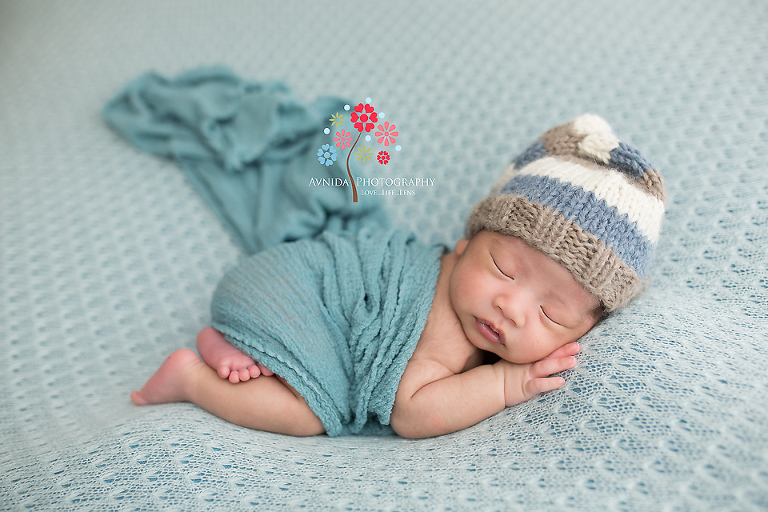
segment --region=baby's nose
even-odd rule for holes
[[[497,296],[494,302],[494,306],[498,307],[505,318],[513,322],[517,327],[521,327],[525,324],[526,318],[526,311],[524,294],[508,291]]]

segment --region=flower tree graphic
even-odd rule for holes
[[[384,115],[376,112],[374,107],[370,103],[370,99],[366,99],[366,103],[360,103],[353,108],[350,117],[354,130],[359,132],[353,143],[353,132],[342,129],[336,132],[333,140],[335,147],[328,144],[323,145],[317,152],[318,160],[322,165],[331,166],[337,159],[336,148],[343,150],[350,148],[346,160],[346,168],[353,191],[353,202],[358,202],[358,195],[355,180],[349,168],[349,161],[364,131],[367,134],[377,128],[374,134],[378,143],[388,147],[396,142],[396,137],[399,135],[394,124],[387,122],[376,125]],[[357,149],[356,158],[364,163],[372,159],[373,155],[370,148],[364,145]],[[337,112],[330,119],[332,126],[342,128],[344,117]],[[388,151],[380,151],[377,156],[377,160],[381,165],[385,165],[391,160]],[[395,149],[400,152],[401,147],[397,145]],[[330,133],[330,129],[326,128],[325,133]],[[345,105],[345,110],[349,110],[349,105]],[[370,140],[370,134],[365,139]]]

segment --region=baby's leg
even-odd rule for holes
[[[202,358],[211,368],[215,369],[220,377],[234,383],[245,381],[260,375],[271,376],[272,372],[256,361],[230,344],[220,332],[211,327],[206,327],[197,336],[197,348]]]
[[[131,393],[131,400],[138,405],[144,405],[188,401],[225,420],[247,428],[297,436],[317,435],[325,432],[322,424],[303,398],[279,376],[263,377],[235,385],[220,378],[212,368],[198,358],[194,351],[187,349],[179,349],[170,355],[140,391]]]

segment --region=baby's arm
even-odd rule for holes
[[[544,359],[535,363],[519,365],[502,360],[492,365],[481,365],[462,373],[454,374],[443,366],[428,360],[413,360],[409,362],[398,389],[390,422],[393,429],[402,437],[417,438],[437,436],[467,428],[501,411],[506,407],[518,404],[528,400],[540,393],[556,389],[564,384],[562,377],[551,377],[551,375],[574,367],[577,363],[573,356],[581,350],[577,343],[570,343],[557,350]]]

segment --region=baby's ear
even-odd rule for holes
[[[455,249],[455,253],[459,256],[461,256],[465,250],[469,242],[470,241],[466,238],[461,238],[456,244]]]

